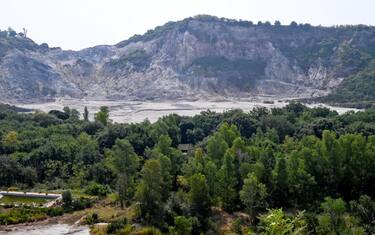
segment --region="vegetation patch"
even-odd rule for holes
[[[4,195],[0,200],[0,204],[13,205],[38,205],[40,206],[52,200],[49,199],[39,198],[23,196],[14,196]]]
[[[371,108],[361,112],[350,112],[341,115],[326,108],[308,108],[300,103],[292,102],[287,107],[270,109],[258,107],[249,112],[234,110],[218,113],[207,111],[193,117],[170,115],[160,118],[156,123],[115,124],[110,121],[108,108],[102,107],[91,123],[87,118],[80,121],[78,111],[64,108],[65,115],[40,113],[28,114],[5,110],[0,120],[0,187],[17,186],[20,190],[36,188],[58,189],[62,191],[62,205],[52,208],[34,208],[26,206],[18,208],[0,208],[0,223],[4,225],[25,222],[30,222],[79,210],[82,221],[93,227],[92,231],[98,234],[249,234],[373,234],[375,230],[374,218],[375,214],[374,188],[375,164],[375,109]],[[177,147],[182,144],[193,145],[194,151],[183,154]],[[86,192],[97,196],[85,196]]]

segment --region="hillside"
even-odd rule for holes
[[[0,31],[0,91],[2,101],[32,102],[43,101],[63,97],[86,98],[133,99],[137,100],[190,99],[213,96],[245,97],[258,96],[291,97],[308,98],[325,96],[333,91],[330,101],[341,102],[371,100],[375,99],[375,94],[369,92],[362,96],[363,89],[370,89],[374,79],[373,66],[375,51],[375,27],[363,26],[315,27],[308,24],[299,25],[295,23],[286,26],[278,24],[261,23],[255,24],[245,21],[238,21],[208,16],[197,16],[176,22],[170,22],[147,32],[143,35],[138,35],[114,45],[104,45],[77,51],[65,51],[58,48],[51,48],[46,44],[39,45],[20,34],[9,31]]]

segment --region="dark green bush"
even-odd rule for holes
[[[128,222],[127,218],[124,217],[124,218],[117,219],[110,222],[107,227],[107,232],[108,234],[112,234],[121,229],[124,228],[124,227]]]
[[[97,196],[105,196],[110,193],[110,188],[106,185],[104,185],[96,183],[93,182],[86,187],[85,192],[86,193],[90,195]]]

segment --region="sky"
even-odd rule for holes
[[[58,46],[63,48],[76,50],[103,44],[115,44],[136,34],[142,34],[149,30],[170,21],[174,21],[201,14],[205,14],[234,19],[250,20],[254,22],[279,20],[283,24],[288,24],[292,21],[327,26],[349,24],[360,24],[375,25],[375,0],[0,0],[0,29],[4,30],[10,27],[19,32],[25,27],[28,31],[27,36],[38,43],[47,43],[51,46]]]

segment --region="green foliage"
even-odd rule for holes
[[[128,220],[124,217],[125,218],[121,218],[111,221],[108,225],[106,231],[109,234],[114,234],[118,231],[125,227],[128,223]]]
[[[62,194],[62,198],[63,206],[65,208],[69,208],[73,205],[72,204],[73,201],[71,192],[68,189],[66,192],[65,190]]]
[[[259,217],[260,221],[260,228],[261,234],[270,235],[278,235],[282,234],[289,235],[296,234],[294,235],[305,234],[305,222],[303,219],[303,212],[299,213],[293,218],[286,216],[282,209],[274,209],[267,212],[269,213],[264,214]]]
[[[196,173],[191,177],[190,182],[189,200],[191,213],[198,218],[202,222],[206,220],[210,213],[210,209],[211,201],[209,194],[209,190],[206,182],[206,178],[203,174]]]
[[[101,108],[100,106],[100,111],[95,114],[95,121],[100,123],[104,125],[105,127],[110,122],[109,117],[109,112],[108,107],[104,106],[102,106]]]
[[[251,229],[265,233],[265,228],[275,231],[271,224],[259,223],[256,216],[269,208],[282,208],[289,213],[279,216],[281,227],[290,233],[294,233],[304,226],[307,234],[328,234],[332,233],[351,234],[373,233],[375,170],[375,110],[371,109],[361,112],[350,112],[342,115],[324,108],[309,108],[294,102],[285,107],[270,110],[257,108],[248,113],[237,110],[220,113],[206,111],[193,117],[181,117],[177,115],[168,115],[154,123],[146,122],[135,124],[113,124],[80,120],[70,117],[72,110],[66,108],[69,118],[58,118],[59,113],[17,113],[16,108],[0,105],[0,187],[6,189],[12,186],[25,191],[32,188],[36,190],[55,189],[83,190],[89,194],[103,196],[114,191],[118,193],[120,203],[136,210],[138,217],[134,217],[134,223],[155,226],[163,232],[206,234],[221,232],[221,216],[228,212],[245,217],[241,212],[248,212],[251,220],[245,219],[232,229],[246,233],[245,228],[252,222]],[[0,217],[4,224],[30,221],[90,207],[94,201],[84,198],[73,198],[65,192],[64,206],[42,211],[38,209],[23,212],[0,208]],[[140,231],[130,223],[119,228],[116,233],[135,233]],[[177,148],[181,144],[190,144],[195,153],[182,154]],[[295,210],[306,210],[304,217],[292,216]],[[317,207],[325,197],[343,198],[324,202],[321,208]],[[295,221],[304,221],[305,225],[298,226]],[[88,216],[89,224],[97,219]],[[350,200],[350,207],[345,207]]]
[[[98,214],[94,213],[91,214],[86,216],[85,220],[88,225],[92,225],[99,222],[99,219]],[[108,229],[107,230],[108,232]]]
[[[93,182],[87,186],[85,190],[85,193],[90,194],[88,195],[99,196],[103,197],[105,196],[111,192],[109,187],[107,185],[103,185]]]
[[[219,195],[223,204],[223,208],[227,210],[228,211],[232,211],[236,209],[236,204],[238,197],[238,192],[236,192],[236,188],[238,184],[237,179],[235,166],[234,162],[234,158],[229,151],[227,151],[224,157],[223,163],[218,173]]]
[[[273,193],[275,204],[279,206],[284,206],[288,205],[287,200],[288,202],[288,197],[289,185],[287,167],[285,158],[280,158],[274,170],[274,186],[275,188]]]
[[[163,179],[161,166],[159,161],[154,159],[146,161],[144,165],[141,172],[141,180],[137,187],[136,193],[135,197],[139,204],[139,209],[140,217],[148,224],[157,224],[162,219],[163,213],[163,206],[164,202],[162,197],[163,193]]]
[[[169,233],[175,235],[190,235],[192,232],[192,222],[190,218],[187,218],[183,216],[176,216],[174,219],[174,226],[169,228]]]
[[[209,157],[214,160],[216,164],[221,165],[224,155],[229,146],[223,137],[220,133],[216,133],[208,139],[207,146],[207,152]]]
[[[86,106],[85,105],[83,116],[84,121],[89,121],[89,112]]]
[[[360,72],[344,80],[331,95],[323,99],[329,102],[338,103],[344,103],[353,104],[361,102],[371,101],[375,101],[375,93],[373,87],[375,87],[375,65],[371,65],[373,66],[367,68]],[[375,62],[371,63],[375,64]]]
[[[249,174],[247,178],[244,180],[244,184],[242,189],[240,192],[240,198],[248,214],[253,218],[255,217],[258,212],[266,206],[266,202],[265,199],[267,196],[267,190],[265,185],[259,182],[256,176],[252,174]]]
[[[138,169],[139,163],[139,158],[134,151],[133,147],[128,140],[123,140],[117,139],[115,144],[111,149],[106,152],[108,162],[117,174],[117,186],[121,207],[124,207],[124,203],[132,198],[134,194],[135,180],[135,175]]]
[[[360,219],[361,224],[365,229],[367,233],[371,234],[375,233],[375,202],[371,200],[373,199],[372,198],[366,195],[362,195],[359,199],[357,203],[357,201],[351,201],[350,204],[350,208],[353,213],[356,217]]]
[[[333,199],[328,196],[321,205],[323,212],[318,218],[319,223],[318,230],[320,233],[327,234],[365,234],[364,229],[357,226],[358,225],[358,221],[347,214],[346,213],[346,204],[341,198],[337,199]]]
[[[22,223],[28,222],[32,222],[44,219],[48,217],[61,216],[64,212],[64,211],[61,207],[51,208],[31,208],[24,207],[20,208],[17,208],[11,209],[5,212],[0,212],[0,225],[6,225]]]

